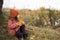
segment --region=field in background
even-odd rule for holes
[[[33,10],[25,9],[19,10],[20,15],[20,19],[23,19],[25,22],[27,27],[31,29],[35,29],[34,30],[33,32],[28,32],[29,36],[29,39],[32,40],[60,40],[60,28],[59,30],[60,24],[60,10],[48,9],[46,9],[43,7],[37,10]],[[3,27],[1,27],[0,32],[0,40],[17,40],[17,38],[12,36],[8,35],[7,30],[7,21],[9,18],[9,9],[3,9],[3,13],[5,14],[3,14],[5,18],[4,22],[5,21],[3,25]]]

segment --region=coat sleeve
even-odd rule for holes
[[[10,20],[8,20],[8,28],[13,28],[11,29],[15,28],[19,27],[18,26],[15,21],[15,23],[11,23],[13,22]]]

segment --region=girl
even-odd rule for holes
[[[19,15],[18,17],[19,14],[17,10],[13,9],[11,9],[10,12],[10,19],[8,21],[8,32],[10,35],[14,35],[19,39],[17,40],[22,40],[22,36],[24,40],[29,40],[27,38],[28,36],[25,30],[25,23],[23,21],[22,24],[20,24],[18,23],[19,19],[18,21]]]

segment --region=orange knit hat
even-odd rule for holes
[[[18,11],[14,9],[10,9],[10,15],[11,17],[15,17],[20,13]]]

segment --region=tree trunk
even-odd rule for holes
[[[3,18],[2,8],[3,4],[3,0],[0,0],[0,27],[3,23],[4,17]]]
[[[49,8],[49,16],[48,14],[50,21],[50,25],[53,26],[53,21],[51,20],[53,20],[52,16],[52,12]]]
[[[55,24],[55,18],[52,16],[56,16],[53,14],[55,12],[53,10],[49,10],[49,15],[48,15],[50,20],[51,26],[54,26]]]

